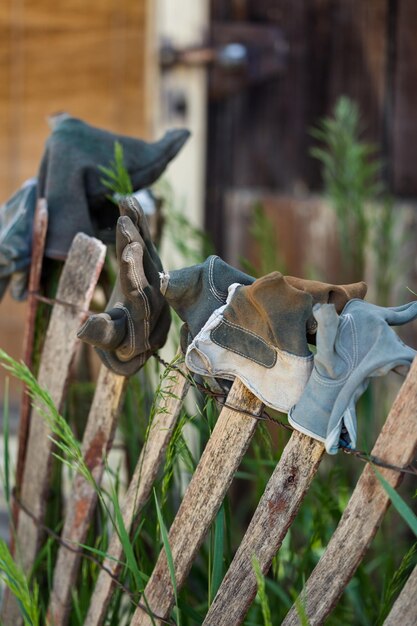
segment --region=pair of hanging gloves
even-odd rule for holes
[[[393,370],[405,376],[417,352],[404,344],[392,328],[417,318],[417,300],[399,307],[385,308],[363,301],[367,288],[364,282],[347,285],[334,285],[287,276],[274,272],[255,281],[241,277],[229,287],[227,296],[221,292],[222,280],[216,280],[216,257],[211,257],[202,273],[206,292],[211,292],[211,297],[227,298],[223,305],[213,311],[205,325],[198,331],[200,323],[181,308],[182,297],[179,282],[174,274],[168,284],[166,294],[171,304],[188,322],[194,337],[187,348],[186,362],[190,370],[201,375],[232,380],[237,377],[270,408],[289,413],[289,421],[294,428],[324,443],[328,454],[336,454],[340,446],[355,448],[357,439],[356,402],[368,386],[370,378],[382,376]],[[314,359],[307,344],[316,344],[317,348]],[[208,303],[207,293],[202,290],[202,302]]]
[[[134,190],[144,189],[156,181],[168,164],[177,154],[189,136],[189,131],[181,129],[171,130],[159,141],[151,143],[135,138],[116,134],[97,128],[64,113],[51,119],[52,132],[47,141],[37,179],[33,179],[26,184],[9,200],[0,206],[0,301],[11,279],[12,296],[18,299],[25,299],[27,276],[31,258],[33,221],[37,198],[46,198],[48,208],[48,229],[44,256],[61,260],[65,259],[73,239],[78,231],[97,237],[107,243],[114,243],[116,222],[119,215],[118,207],[111,201],[109,189],[102,182],[103,175],[98,166],[109,167],[114,158],[115,142],[119,142],[123,150],[123,161]]]
[[[163,271],[159,257],[152,243],[145,217],[136,198],[128,197],[121,201],[116,240],[119,269],[119,275],[107,312],[90,317],[78,333],[80,338],[95,346],[103,362],[115,372],[128,376],[139,370],[150,356],[164,344],[169,329],[171,305],[183,321],[182,344],[188,368],[201,376],[232,381],[237,377],[268,406],[287,413],[294,428],[325,443],[328,453],[335,454],[340,446],[355,447],[357,430],[355,408],[356,401],[366,388],[371,377],[382,376],[392,369],[404,374],[417,353],[402,342],[390,326],[406,323],[417,317],[417,302],[394,308],[383,308],[363,301],[367,287],[363,282],[346,285],[334,285],[287,276],[274,272],[257,280],[227,264],[216,256],[209,257],[204,263],[169,273]],[[308,344],[318,344],[314,359]]]

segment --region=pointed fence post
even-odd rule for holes
[[[322,625],[336,604],[360,563],[377,531],[390,502],[389,498],[375,474],[372,467],[368,464],[363,471],[338,525],[330,540],[326,550],[307,582],[301,596],[311,626]],[[394,402],[384,425],[371,454],[395,466],[406,466],[413,460],[417,447],[417,359],[414,359],[411,369]],[[377,468],[392,487],[397,488],[402,480],[402,474],[389,469]],[[294,605],[283,621],[283,626],[298,626],[299,622],[298,613]]]
[[[59,302],[54,305],[42,353],[38,377],[39,385],[48,390],[56,407],[60,410],[66,389],[71,364],[78,341],[76,333],[85,317],[104,262],[106,247],[98,240],[79,233],[74,239],[60,278],[56,298]],[[20,510],[16,537],[15,549],[16,558],[24,571],[28,576],[33,568],[43,535],[42,523],[45,515],[52,457],[53,444],[50,438],[50,430],[38,410],[32,409],[31,419],[20,498],[26,509],[36,518],[37,522],[28,514]],[[9,592],[4,599],[0,620],[6,626],[20,626],[22,619],[17,602]]]
[[[235,473],[256,429],[257,419],[250,414],[260,415],[263,405],[237,378],[227,396],[227,405],[223,407],[213,431],[187,489],[177,514],[170,529],[169,541],[174,563],[177,589],[183,585],[197,553],[221,505]],[[160,554],[153,572],[144,592],[146,603],[150,610],[162,618],[168,617],[175,601],[174,592],[164,549]],[[131,626],[152,625],[152,619],[142,608],[138,607],[131,622]]]
[[[252,563],[253,556],[257,559],[264,574],[269,570],[273,559],[298,511],[300,506],[319,467],[324,450],[324,445],[313,439],[295,431],[287,444],[262,496],[251,522],[203,622],[204,626],[237,626],[241,624],[257,592],[257,582]]]
[[[54,572],[53,583],[48,611],[48,623],[54,626],[65,626],[69,620],[72,600],[72,591],[76,584],[82,554],[80,545],[86,543],[86,537],[99,496],[94,486],[78,473],[74,478],[71,492],[67,504],[65,521],[61,535],[61,539],[75,549],[79,548],[78,552],[68,550],[64,544],[60,544]],[[83,456],[97,487],[101,484],[107,454],[110,450],[113,440],[119,415],[123,402],[127,379],[112,372],[102,365],[100,371],[92,404],[89,414],[82,444]]]

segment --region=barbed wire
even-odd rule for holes
[[[142,603],[137,601],[136,595],[120,581],[118,577],[98,559],[81,548],[75,547],[66,541],[57,533],[39,519],[20,499],[17,494],[14,488],[11,494],[19,509],[25,513],[35,524],[39,528],[43,531],[60,545],[69,551],[79,555],[93,563],[106,573],[112,580],[129,598],[135,607],[139,607],[154,618],[169,626],[175,626],[175,622],[164,618],[151,611],[147,606]],[[119,565],[123,566],[123,562]]]
[[[259,414],[231,405],[226,402],[228,393],[213,390],[195,380],[191,373],[187,374],[174,364],[168,362],[161,358],[159,354],[155,352],[154,356],[159,363],[167,369],[175,369],[184,377],[191,381],[194,386],[202,393],[213,398],[221,407],[225,407],[238,413],[248,415],[259,421],[266,421],[279,427],[289,431],[296,430],[289,424],[271,416],[264,406]],[[397,466],[371,454],[365,451],[353,448],[338,446],[344,453],[358,458],[364,462],[401,473],[410,475],[417,476],[417,467],[412,464],[402,467]]]
[[[234,407],[226,402],[227,394],[223,392],[217,392],[200,383],[191,375],[184,374],[181,369],[163,360],[158,353],[154,353],[154,358],[162,365],[166,368],[178,370],[184,377],[190,380],[195,387],[204,394],[212,397],[222,406],[262,421],[268,421],[273,424],[290,431],[296,430],[291,425],[278,419],[274,418],[263,408],[260,414],[258,415],[244,409]],[[364,451],[353,448],[349,448],[342,446],[338,446],[344,453],[360,459],[365,462],[372,464],[401,473],[417,476],[417,467],[412,464],[402,467],[398,467]],[[75,309],[87,314],[97,314],[90,310],[81,308],[68,302],[43,296],[38,292],[29,292],[40,301],[50,305],[57,304]]]

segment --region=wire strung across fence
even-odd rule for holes
[[[226,407],[239,413],[243,413],[260,421],[265,421],[290,431],[296,430],[291,425],[271,416],[264,407],[260,414],[255,414],[240,408],[235,407],[227,403],[226,400],[228,394],[223,392],[215,391],[200,383],[190,374],[184,374],[177,366],[167,362],[159,356],[156,352],[153,357],[167,369],[172,369],[179,370],[182,376],[191,379],[192,384],[202,393],[213,398],[221,407]],[[402,467],[398,467],[383,460],[362,450],[340,446],[340,448],[344,453],[355,457],[366,463],[395,471],[403,474],[407,474],[417,476],[417,467],[412,464]]]

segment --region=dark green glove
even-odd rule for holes
[[[137,200],[132,195],[120,200],[120,212],[116,232],[116,248],[119,265],[119,271],[115,286],[106,311],[100,314],[90,316],[78,332],[78,338],[94,346],[104,364],[117,374],[129,376],[137,372],[154,352],[164,345],[169,330],[171,317],[169,307],[159,289],[159,274],[162,270],[162,265],[158,254],[152,242],[145,216]]]
[[[135,138],[114,134],[92,126],[78,119],[63,114],[56,121],[52,132],[47,142],[39,173],[39,197],[45,197],[48,203],[49,221],[45,252],[46,257],[65,259],[74,236],[79,230],[91,236],[95,236],[107,243],[114,243],[116,221],[119,215],[117,208],[109,198],[109,191],[101,181],[103,176],[98,166],[109,166],[114,157],[115,140],[119,142],[123,149],[124,165],[129,174],[135,191],[151,185],[161,174],[169,163],[176,155],[189,136],[189,131],[182,129],[171,130],[159,141],[151,143]]]
[[[10,281],[11,294],[17,300],[23,300],[26,295],[28,271],[31,260],[33,221],[36,206],[37,184],[36,179],[32,179],[26,183],[6,202],[0,206],[0,301]]]

